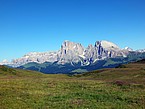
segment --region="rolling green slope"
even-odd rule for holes
[[[22,77],[35,76],[39,76],[44,75],[42,73],[35,71],[26,70],[18,69],[10,68],[5,66],[1,66],[0,64],[0,78],[3,77]]]
[[[144,109],[145,107],[145,65],[144,60],[133,63],[127,64],[121,65],[116,68],[102,69],[82,74],[78,74],[71,76],[66,75],[62,74],[42,74],[38,72],[21,70],[19,69],[14,69],[8,68],[4,66],[0,66],[0,109],[58,109]]]
[[[109,68],[97,70],[94,71],[81,74],[74,75],[80,78],[88,78],[94,80],[98,80],[112,82],[119,81],[126,84],[139,84],[137,83],[144,85],[145,83],[145,59],[141,60],[136,62],[134,62],[127,64],[120,65],[115,68]]]

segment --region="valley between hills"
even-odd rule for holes
[[[127,64],[120,65],[115,68],[107,68],[96,70],[90,72],[79,74],[70,75],[62,74],[44,74],[39,72],[19,69],[9,68],[5,66],[0,66],[0,109],[144,109],[145,107],[145,60],[139,60],[141,61],[134,62]]]

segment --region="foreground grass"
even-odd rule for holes
[[[103,82],[105,81],[84,80],[76,79],[78,78],[73,78],[62,75],[57,75],[49,76],[49,75],[45,77],[35,78],[25,78],[5,79],[1,79],[0,82],[0,108],[3,109],[16,109],[20,108],[27,109],[25,108],[46,109],[79,109],[98,109],[96,108],[103,109],[114,108],[114,109],[118,108],[122,109],[126,109],[131,108],[129,109],[145,108],[145,93],[144,86],[118,86],[114,84]]]
[[[35,72],[28,74],[32,71],[20,71],[14,70],[17,72],[22,72],[15,75],[10,75],[5,73],[0,76],[0,109],[145,109],[145,86],[144,81],[145,73],[144,69],[135,69],[131,72],[130,69],[125,68],[126,69],[115,69],[107,70],[109,69],[95,71],[88,74],[88,73],[81,75],[72,76],[62,75],[50,75],[40,74]],[[126,75],[121,73],[127,71]]]

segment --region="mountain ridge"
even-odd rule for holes
[[[81,62],[82,66],[84,65],[88,65],[95,62],[95,61],[103,59],[110,58],[118,56],[121,56],[126,57],[126,56],[129,52],[129,50],[127,49],[122,49],[120,48],[115,44],[111,42],[103,40],[101,41],[96,41],[94,46],[92,45],[88,45],[88,47],[84,47],[79,43],[72,42],[67,40],[65,40],[62,44],[60,50],[52,52],[31,52],[27,54],[20,58],[16,59],[14,59],[10,62],[4,61],[0,63],[3,65],[9,65],[14,67],[18,67],[22,65],[26,64],[30,62],[42,63],[47,62],[54,62],[58,61],[59,64],[72,63],[76,63]]]
[[[80,43],[76,43],[67,40],[63,42],[60,48],[60,50],[52,52],[31,52],[27,54],[20,58],[16,59],[9,63],[6,60],[1,63],[1,64],[13,67],[17,67],[17,68],[33,70],[38,71],[45,73],[53,73],[51,74],[60,73],[72,73],[85,72],[94,70],[102,68],[112,68],[118,66],[118,65],[130,62],[140,60],[138,59],[143,59],[145,58],[145,54],[144,50],[139,50],[135,51],[132,49],[128,47],[126,47],[123,49],[120,48],[120,47],[113,43],[108,41],[96,41],[94,45],[91,44],[86,47],[87,48],[83,47]]]

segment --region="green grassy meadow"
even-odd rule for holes
[[[0,66],[0,109],[145,109],[145,64],[141,63],[134,63],[125,65],[125,68],[121,68],[105,69],[98,70],[87,73],[70,76],[61,74],[42,74],[38,72],[22,70],[17,69],[13,69],[2,66]]]

